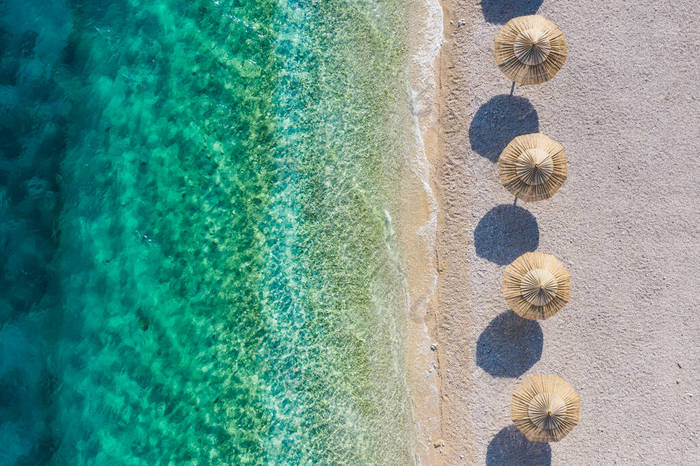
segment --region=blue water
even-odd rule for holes
[[[401,0],[149,0],[5,0],[0,3],[0,213],[0,285],[0,464],[255,464],[259,463],[404,464],[413,462],[411,422],[406,390],[403,336],[406,317],[406,297],[392,220],[398,205],[396,190],[407,146],[406,7]]]

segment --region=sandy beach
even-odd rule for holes
[[[700,127],[698,89],[700,70],[696,56],[700,43],[700,3],[690,0],[676,2],[567,0],[553,1],[443,0],[445,39],[440,60],[441,97],[438,144],[429,153],[440,208],[437,238],[437,325],[432,329],[439,359],[441,422],[434,461],[446,464],[697,464],[700,460],[698,445],[700,388],[699,327],[696,292],[700,284],[696,271],[700,260],[698,162]],[[565,32],[569,59],[553,81],[538,86],[514,87],[496,67],[493,56],[493,39],[508,18],[537,12],[555,22]],[[528,376],[540,373],[558,374],[572,384],[582,398],[581,422],[568,437],[555,444],[527,443],[512,425],[509,410],[511,392]],[[552,199],[536,203],[517,202],[499,183],[496,162],[501,151],[514,136],[540,131],[563,144],[569,164],[569,179]],[[522,253],[535,250],[556,255],[572,274],[572,300],[558,315],[542,322],[522,320],[509,310],[500,292],[504,267]]]

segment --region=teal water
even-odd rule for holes
[[[406,315],[406,292],[392,223],[410,128],[406,74],[407,6],[403,0],[6,0],[0,1],[0,151],[0,243],[2,268],[0,306],[0,464],[407,464],[414,461],[403,344]]]

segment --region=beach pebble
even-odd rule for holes
[[[434,443],[434,447],[437,448],[444,447],[445,443],[442,439],[435,441]]]
[[[465,20],[461,19],[460,19],[457,24],[457,27],[461,27],[465,25],[466,24]]]

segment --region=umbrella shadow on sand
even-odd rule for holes
[[[471,150],[493,162],[497,161],[499,156],[508,143],[517,136],[539,132],[539,120],[536,110],[529,100],[523,97],[503,94],[493,97],[479,108],[473,118],[469,128],[469,137]]]
[[[476,364],[493,377],[517,377],[523,374],[535,364],[541,357],[543,345],[543,333],[538,322],[521,318],[512,311],[507,311],[493,319],[477,339]]]
[[[524,253],[537,250],[539,242],[539,230],[537,220],[528,210],[515,205],[505,204],[494,207],[481,218],[474,231],[474,241],[475,251],[478,256],[500,265],[507,265]]]
[[[490,23],[501,24],[505,23],[515,17],[536,14],[544,0],[481,0],[482,12],[486,21]]]
[[[551,447],[546,443],[528,441],[524,435],[513,425],[502,429],[492,440],[488,445],[486,457],[486,466],[518,465],[547,466],[551,465]]]

